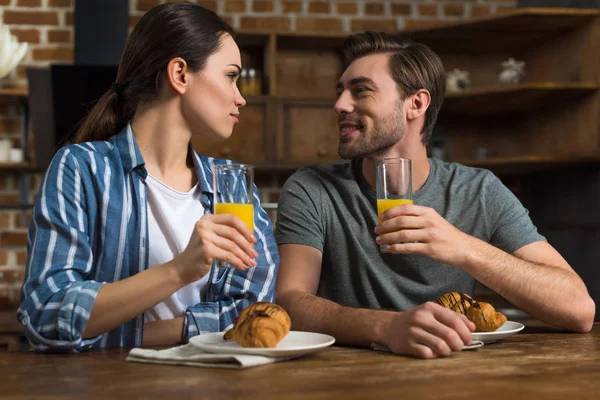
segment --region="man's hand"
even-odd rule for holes
[[[391,318],[390,322],[384,329],[382,344],[386,345],[393,353],[413,356],[427,359],[436,358],[440,356],[448,356],[454,351],[461,351],[463,346],[470,345],[472,341],[471,332],[475,331],[475,325],[464,316],[432,302],[429,302],[406,311],[397,313]]]
[[[465,255],[469,247],[471,237],[456,228],[442,217],[432,208],[407,204],[403,204],[389,209],[381,215],[382,223],[376,226],[375,231],[378,235],[377,244],[387,244],[387,252],[398,254],[421,254],[443,263],[455,266],[463,265],[465,259]]]

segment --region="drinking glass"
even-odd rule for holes
[[[254,198],[253,194],[254,180],[254,166],[245,164],[222,164],[213,167],[214,210],[214,214],[228,214],[235,215],[244,222],[249,229],[251,233],[254,233]],[[233,267],[228,263],[218,260],[216,265],[222,268]]]
[[[377,204],[378,223],[381,223],[381,214],[392,207],[403,204],[413,204],[412,191],[412,165],[410,159],[402,158],[386,158],[376,165],[376,182]],[[379,249],[383,253],[387,253],[387,244],[382,244]]]

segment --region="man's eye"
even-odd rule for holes
[[[358,86],[353,89],[353,93],[354,95],[358,95],[367,91],[368,91],[368,88],[362,86]]]

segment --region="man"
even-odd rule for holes
[[[445,292],[454,291],[472,293],[476,279],[533,316],[553,325],[579,332],[589,332],[593,323],[595,306],[582,281],[563,258],[537,231],[526,210],[509,190],[490,172],[427,158],[426,149],[445,93],[445,73],[440,58],[424,45],[401,41],[381,33],[368,32],[348,37],[344,51],[348,66],[337,85],[338,99],[334,108],[339,117],[339,155],[348,161],[300,169],[286,182],[280,198],[276,234],[281,258],[276,291],[276,299],[291,314],[293,329],[331,334],[341,344],[368,346],[374,343],[386,346],[395,353],[427,358],[446,356],[470,343],[474,325],[464,316],[430,302]],[[413,164],[414,205],[396,206],[382,215],[382,224],[377,224],[375,185],[375,164],[388,157],[410,158]],[[379,252],[379,244],[388,244],[388,254]]]

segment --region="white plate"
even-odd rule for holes
[[[473,332],[472,335],[473,340],[479,340],[487,344],[492,343],[505,338],[513,335],[517,333],[523,329],[524,325],[520,323],[512,321],[507,321],[499,328],[494,332]]]
[[[281,358],[293,358],[302,356],[319,350],[332,345],[336,341],[333,337],[328,335],[316,333],[295,331],[291,331],[273,348],[245,348],[241,346],[234,340],[223,340],[223,332],[194,336],[188,341],[201,350],[206,352],[218,354],[257,355]]]

